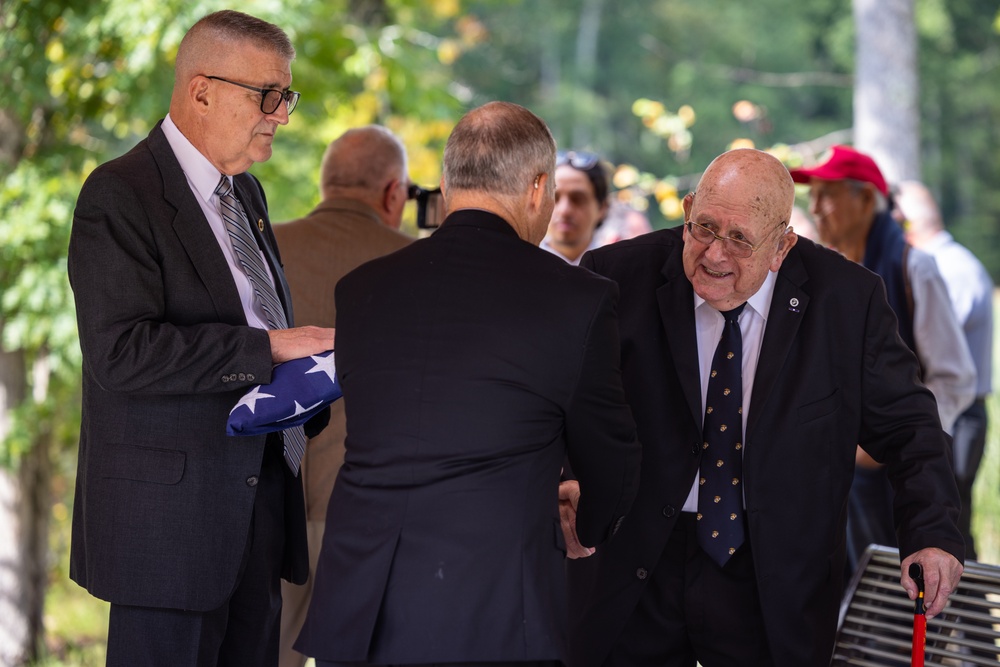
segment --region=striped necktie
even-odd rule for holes
[[[287,329],[288,325],[284,310],[269,277],[269,272],[261,256],[259,247],[250,229],[249,221],[241,204],[235,196],[232,183],[228,177],[223,175],[215,191],[221,201],[220,210],[238,262],[250,282],[256,299],[264,314],[270,329]],[[305,449],[305,436],[303,427],[295,426],[284,431],[284,457],[293,474],[297,474]]]
[[[724,329],[713,358],[706,396],[706,411],[703,428],[704,438],[699,480],[697,535],[699,544],[706,553],[722,567],[744,540],[742,465],[743,450],[742,389],[742,337],[738,318],[745,304],[722,313],[725,319]]]

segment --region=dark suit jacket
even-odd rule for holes
[[[76,207],[69,248],[69,274],[75,297],[83,361],[83,409],[73,526],[71,577],[96,596],[116,604],[206,610],[218,608],[233,591],[246,544],[266,436],[230,437],[224,432],[228,413],[247,388],[270,380],[272,364],[267,332],[248,326],[228,264],[159,125],[128,154],[99,167],[87,178]],[[292,321],[289,299],[259,183],[245,173],[234,178],[236,192],[252,221],[264,220],[263,234],[251,223],[278,284],[278,292]],[[302,581],[307,570],[301,488],[297,482],[286,503],[288,536],[284,569],[287,576]]]
[[[955,528],[958,500],[950,469],[949,443],[940,428],[933,396],[917,382],[917,361],[897,335],[895,318],[888,306],[882,282],[876,275],[802,238],[787,257],[778,273],[752,392],[745,437],[744,478],[749,533],[768,638],[776,665],[794,667],[829,665],[843,583],[846,507],[858,442],[886,466],[896,488],[895,509],[903,557],[924,547],[937,546],[963,559],[963,540]],[[680,228],[653,233],[591,252],[582,264],[618,282],[621,294],[622,373],[644,451],[640,490],[630,515],[615,540],[588,559],[570,563],[571,666],[600,665],[636,605],[670,535],[700,464],[702,412],[692,287],[682,268]]]
[[[346,456],[331,498],[311,609],[295,649],[323,660],[398,664],[565,659],[564,546],[557,507],[557,490],[566,450],[582,488],[577,527],[585,545],[605,541],[631,504],[638,472],[638,442],[620,384],[615,285],[522,241],[503,219],[481,210],[464,210],[452,214],[432,237],[364,265],[342,279],[336,290],[338,314],[337,360],[347,414]]]

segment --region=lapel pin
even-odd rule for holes
[[[263,232],[264,230],[264,223],[262,218],[258,218],[257,224],[259,231]],[[797,300],[792,299],[797,302]]]
[[[801,311],[797,308],[800,303],[798,298],[792,297],[789,302],[789,311],[797,313]]]

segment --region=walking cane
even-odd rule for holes
[[[911,661],[911,667],[924,667],[924,655],[926,636],[926,618],[924,606],[924,581],[920,564],[912,562],[909,566],[909,576],[917,583],[918,593],[915,601]]]

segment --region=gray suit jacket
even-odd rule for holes
[[[88,177],[78,200],[71,233],[68,268],[76,303],[83,360],[83,408],[71,554],[71,577],[94,595],[117,604],[205,610],[218,608],[233,591],[247,540],[266,436],[227,437],[224,426],[230,409],[249,387],[270,380],[272,364],[267,332],[248,326],[229,267],[159,124],[147,138],[123,156],[101,166]],[[237,194],[252,220],[263,220],[263,231],[251,224],[272,270],[290,323],[290,300],[267,215],[263,192],[255,178],[246,173],[233,178]],[[303,509],[299,483],[292,483],[286,503],[285,577],[302,580],[307,572]]]

